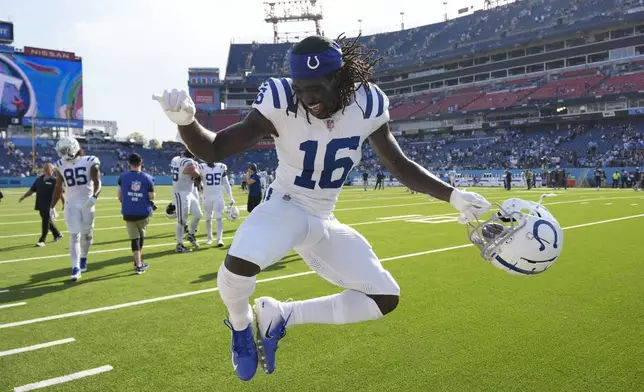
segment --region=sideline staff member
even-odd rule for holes
[[[59,231],[53,222],[56,216],[55,211],[51,211],[50,206],[56,182],[56,178],[53,172],[53,165],[47,162],[43,167],[43,175],[37,178],[30,188],[19,200],[19,203],[36,192],[35,210],[39,211],[42,222],[42,228],[41,235],[36,246],[41,247],[46,246],[45,242],[48,231],[51,231],[55,242],[63,238],[63,236]]]
[[[155,208],[153,201],[155,197],[154,186],[154,178],[148,174],[141,171],[143,161],[139,154],[134,153],[127,158],[131,171],[121,175],[118,181],[119,186],[117,195],[122,204],[122,213],[130,240],[134,258],[135,272],[140,275],[145,272],[150,265],[142,262],[142,250],[144,241],[145,231],[149,221],[149,217]]]
[[[247,211],[250,213],[256,207],[260,204],[262,197],[262,193],[261,182],[258,174],[257,173],[258,169],[256,164],[250,164],[247,174],[248,194]]]

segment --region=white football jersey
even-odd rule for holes
[[[78,200],[87,200],[93,195],[93,181],[90,172],[91,167],[95,165],[100,166],[100,161],[96,156],[86,155],[70,161],[61,159],[55,162],[54,167],[63,177],[65,189],[65,199],[70,202],[74,202]]]
[[[170,165],[173,189],[173,193],[183,192],[187,192],[191,193],[194,189],[194,182],[192,176],[184,173],[185,168],[191,165],[196,165],[196,163],[193,159],[179,156],[172,158]]]
[[[389,120],[388,97],[374,84],[369,83],[369,91],[363,86],[357,92],[357,101],[345,108],[344,113],[340,110],[330,118],[322,120],[311,115],[307,116],[301,105],[296,106],[290,78],[271,78],[261,85],[253,106],[272,122],[278,134],[274,137],[278,160],[276,179],[271,186],[275,191],[289,195],[291,200],[312,214],[325,218],[332,213],[340,191],[349,173],[360,161],[362,144],[370,135]]]
[[[204,163],[200,165],[200,169],[202,181],[204,198],[207,199],[218,198],[223,197],[222,186],[223,177],[227,175],[227,166],[222,163],[215,163],[213,167],[207,165]]]

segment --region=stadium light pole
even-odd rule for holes
[[[401,18],[401,30],[404,30],[404,16],[405,12],[400,12]]]
[[[32,115],[32,125],[31,129],[32,137],[32,166],[30,175],[34,174],[36,169],[35,148],[35,142],[36,136],[35,138],[36,126],[36,116],[38,112],[38,102],[36,102],[35,107],[36,105],[35,110],[33,114]]]
[[[358,19],[359,25],[359,35],[362,35],[362,21],[363,21],[362,19]]]
[[[35,165],[35,118],[32,116],[32,143],[32,166],[30,175],[34,175],[36,166]]]
[[[447,1],[443,2],[445,12],[444,13],[444,17],[445,21],[448,21],[447,10],[447,2],[445,2]]]

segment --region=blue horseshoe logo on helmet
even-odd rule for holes
[[[539,235],[538,231],[539,227],[543,225],[547,226],[553,230],[554,236],[554,242],[552,245],[555,250],[558,246],[558,236],[557,231],[553,224],[546,220],[540,219],[534,223],[533,229],[533,233],[534,239],[538,241],[540,245],[539,251],[544,251],[546,246],[545,247],[544,241]]]

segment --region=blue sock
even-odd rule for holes
[[[84,268],[85,267],[87,262],[87,258],[86,257],[82,257],[81,256],[80,261],[81,268]]]

